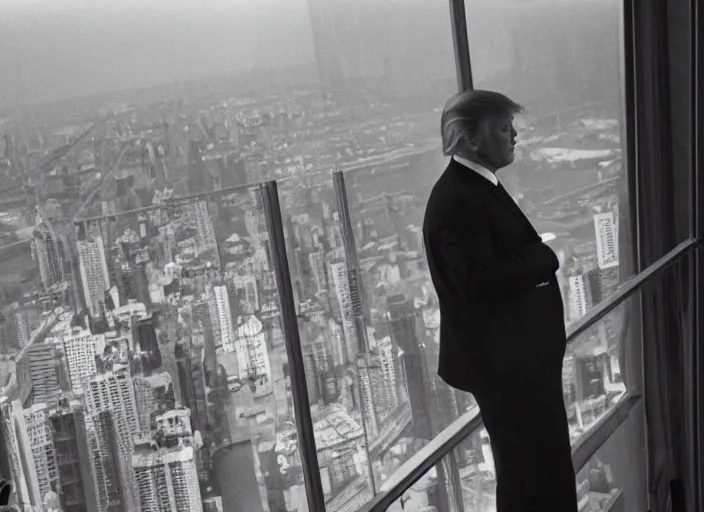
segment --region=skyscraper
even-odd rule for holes
[[[405,300],[403,295],[388,297],[389,317],[388,321],[391,338],[400,350],[400,359],[403,377],[411,408],[414,433],[415,438],[431,440],[433,436],[433,431],[431,419],[432,415],[429,402],[426,397],[426,389],[431,389],[430,377],[427,365],[425,350],[419,343],[416,328],[416,316],[415,311],[411,303]]]
[[[88,512],[96,510],[103,512],[105,508],[99,508],[95,490],[94,470],[88,462],[91,458],[89,450],[87,426],[85,419],[85,410],[80,402],[76,401],[69,402],[63,401],[56,408],[49,411],[49,424],[51,429],[53,442],[57,460],[58,478],[58,485],[56,492],[59,496],[62,509],[66,512]]]
[[[50,403],[57,398],[61,391],[59,377],[59,361],[53,344],[42,342],[35,342],[21,351],[16,359],[17,378],[20,390],[20,399],[23,405],[34,403]]]
[[[208,303],[214,334],[216,346],[220,346],[224,352],[228,353],[235,350],[235,335],[229,298],[226,285],[222,284],[208,288]]]
[[[46,404],[37,404],[24,410],[24,419],[37,477],[38,489],[42,499],[50,492],[57,488],[58,478],[58,471],[56,455],[51,430],[49,424],[48,412]]]
[[[0,400],[0,430],[9,464],[10,475],[14,484],[14,491],[19,503],[37,506],[41,506],[41,498],[38,486],[36,471],[32,460],[31,447],[25,426],[22,405],[19,401],[10,402],[3,396]]]
[[[139,375],[135,375],[132,379],[138,416],[138,422],[140,427],[139,434],[143,436],[151,433],[151,417],[153,412],[157,410],[154,398],[154,391],[148,379]]]
[[[341,261],[330,263],[330,271],[337,299],[340,307],[341,321],[347,347],[348,359],[353,360],[358,351],[358,339],[354,319],[354,310],[353,297],[350,288],[348,277],[347,265]]]
[[[400,399],[398,389],[398,376],[399,372],[398,349],[392,342],[391,337],[384,337],[377,345],[378,358],[381,374],[381,387],[377,390],[379,395],[379,406],[389,414],[395,411],[400,404]]]
[[[92,240],[81,240],[77,241],[79,257],[79,262],[85,301],[87,307],[92,317],[99,317],[105,312],[105,292],[110,286],[109,276],[102,237],[97,236]]]
[[[95,357],[98,347],[102,348],[105,346],[104,335],[100,334],[93,335],[90,331],[77,327],[72,330],[70,334],[64,337],[63,342],[65,355],[68,365],[72,388],[73,392],[79,394],[83,392],[83,383],[92,377],[97,373],[97,369]]]
[[[138,413],[131,378],[126,372],[117,373],[109,372],[95,377],[90,381],[86,390],[86,401],[88,412],[94,417],[105,411],[112,411],[112,419],[116,434],[122,473],[119,478],[125,483],[124,504],[128,510],[138,509],[138,495],[131,466],[134,437],[139,430]],[[98,447],[104,459],[109,455],[106,451],[109,447],[102,445]]]
[[[156,512],[187,511],[198,512],[203,511],[194,455],[194,450],[192,446],[178,446],[171,448],[159,448],[154,451],[135,453],[132,459],[132,464],[138,488],[141,510]]]
[[[587,289],[585,285],[584,275],[569,276],[569,320],[572,321],[576,320],[587,313],[589,306],[587,294]]]
[[[34,228],[32,241],[34,248],[42,282],[45,288],[47,288],[64,280],[63,264],[59,250],[59,243],[57,235],[47,222],[41,222]]]
[[[93,427],[90,433],[89,441],[93,457],[97,489],[97,498],[101,510],[110,511],[118,511],[123,509],[128,491],[124,476],[127,472],[124,459],[120,457],[119,440],[112,412],[103,410],[93,417],[92,423]]]
[[[203,200],[198,200],[193,205],[193,210],[195,225],[197,242],[198,242],[197,250],[199,253],[208,250],[217,249],[217,244],[214,229],[208,209],[207,202]]]

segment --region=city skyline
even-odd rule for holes
[[[358,512],[403,464],[456,419],[477,409],[472,396],[449,388],[437,375],[440,310],[424,257],[421,227],[427,194],[447,163],[439,142],[438,121],[444,102],[457,88],[447,6],[419,0],[417,11],[395,2],[301,2],[300,24],[282,10],[269,17],[251,7],[237,23],[257,22],[239,34],[232,17],[246,12],[222,1],[208,11],[183,2],[171,13],[161,3],[142,8],[130,3],[101,10],[82,1],[48,9],[28,26],[33,7],[15,8],[8,22],[31,38],[43,26],[59,27],[44,39],[76,25],[75,32],[51,45],[15,46],[4,75],[30,95],[74,93],[125,83],[137,92],[114,101],[97,97],[64,101],[62,109],[20,109],[0,125],[0,363],[0,446],[8,456],[0,476],[16,481],[15,501],[33,512],[49,510],[123,512],[187,510],[214,512],[300,512],[307,511],[311,479],[318,480],[329,512]],[[515,164],[498,175],[511,196],[562,259],[558,275],[568,329],[613,292],[624,278],[619,234],[624,228],[622,116],[617,80],[616,26],[602,23],[617,11],[602,0],[584,15],[567,4],[550,11],[561,21],[548,35],[533,38],[540,55],[524,51],[525,41],[542,22],[539,15],[523,23],[521,11],[508,1],[495,16],[507,24],[521,23],[501,47],[503,66],[480,68],[491,60],[486,51],[477,58],[482,81],[521,90],[528,111],[521,118]],[[573,441],[598,421],[626,395],[619,354],[623,312],[617,308],[570,346],[563,373],[563,390]],[[485,433],[478,432],[459,446],[456,468],[431,472],[408,494],[409,507],[445,510],[454,493],[483,512],[495,512],[493,457]],[[207,77],[236,68],[230,35],[247,41],[237,50],[272,73],[240,75],[238,84]],[[609,476],[598,486],[580,476],[580,498],[600,501],[620,497],[623,475]],[[155,78],[194,77],[203,91],[175,88],[167,98],[141,89]],[[589,70],[569,70],[554,40],[604,73],[598,81]],[[549,70],[556,111],[550,110],[534,69]],[[606,467],[597,457],[588,468],[607,474],[615,456],[606,453]],[[269,38],[285,22],[306,33],[307,43],[283,30]],[[272,180],[277,182],[280,219],[267,194]],[[46,57],[55,59],[37,75],[24,74]],[[164,60],[155,41],[163,43],[173,61]],[[300,437],[307,414],[313,435]],[[579,86],[584,76],[592,76],[594,87]],[[580,28],[565,29],[577,17]],[[51,84],[40,73],[55,75]]]

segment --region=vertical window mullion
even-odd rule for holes
[[[465,4],[465,0],[450,0],[450,13],[455,56],[456,67],[458,83],[458,88],[460,92],[473,89],[473,83],[467,31]]]

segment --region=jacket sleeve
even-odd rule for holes
[[[470,300],[491,301],[499,300],[518,295],[553,277],[559,266],[557,255],[540,240],[508,252],[498,252],[495,247],[486,221],[479,215],[468,214],[465,206],[461,215],[453,215],[445,218],[437,233],[437,244],[441,256],[449,268],[450,275],[461,293]]]

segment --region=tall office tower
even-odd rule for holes
[[[413,2],[404,5],[409,9],[400,9],[396,2],[373,0],[361,0],[352,4],[336,0],[308,0],[309,13],[313,37],[315,56],[321,86],[326,90],[338,90],[366,86],[380,86],[380,91],[393,97],[423,94],[432,82],[453,75],[450,63],[437,58],[437,54],[443,54],[450,49],[439,36],[445,27],[447,13],[433,4],[422,2]],[[428,70],[425,77],[413,76],[413,69]]]
[[[584,275],[569,276],[569,320],[574,321],[586,314],[589,308],[589,304],[587,294],[587,289],[584,280]]]
[[[260,300],[256,277],[252,274],[243,275],[239,274],[234,276],[233,281],[237,296],[245,312],[251,314],[260,310]]]
[[[79,402],[62,400],[57,407],[49,411],[48,419],[57,460],[58,480],[58,487],[55,491],[59,496],[62,509],[66,512],[87,512],[98,511],[103,512],[105,508],[99,508],[95,488],[95,475],[89,462],[91,460],[84,406]]]
[[[86,390],[86,403],[89,414],[93,417],[104,411],[112,412],[119,452],[120,466],[124,469],[120,479],[125,485],[124,503],[129,511],[138,509],[138,495],[131,466],[134,438],[139,429],[138,413],[134,393],[130,376],[124,372],[119,373],[109,372],[95,377],[90,381]],[[108,456],[107,447],[99,446],[103,459]]]
[[[208,180],[204,169],[203,162],[204,143],[200,141],[190,140],[188,148],[188,160],[189,182],[190,190],[192,194],[198,194],[208,190]]]
[[[401,295],[388,298],[389,317],[388,321],[390,334],[393,341],[399,348],[401,353],[400,360],[403,378],[410,404],[415,438],[422,439],[433,439],[433,430],[431,420],[433,414],[429,401],[426,397],[426,389],[431,389],[431,379],[424,347],[419,343],[416,325],[416,314],[412,304]]]
[[[190,351],[187,350],[182,343],[177,342],[175,346],[175,356],[180,384],[182,402],[191,412],[191,422],[194,427],[198,424],[198,402],[196,396],[196,386],[194,378],[192,361]]]
[[[208,421],[208,394],[209,390],[206,381],[207,377],[205,365],[205,350],[203,345],[199,345],[192,348],[191,357],[191,379],[193,380],[195,401],[194,407],[189,407],[192,413],[191,419],[194,430],[198,430],[202,433],[207,429]]]
[[[266,339],[266,333],[260,320],[255,315],[250,315],[242,320],[237,329],[235,347],[238,363],[240,380],[249,380],[255,396],[260,397],[268,394],[273,391],[272,377]]]
[[[302,345],[302,354],[306,384],[309,400],[311,404],[317,403],[321,397],[321,388],[320,375],[314,359],[312,344],[307,343]]]
[[[594,215],[594,221],[596,237],[598,264],[600,269],[606,269],[620,265],[619,264],[618,224],[615,220],[613,211]]]
[[[184,511],[199,512],[203,510],[194,454],[193,446],[178,446],[171,448],[160,448],[156,451],[144,453],[140,451],[133,456],[132,461],[140,499],[141,510],[156,512]]]
[[[196,231],[197,246],[196,248],[198,255],[209,250],[217,250],[217,242],[213,225],[208,209],[207,202],[203,200],[198,200],[193,203],[191,207],[192,217],[192,222]]]
[[[158,239],[160,243],[162,263],[164,265],[174,262],[174,252],[176,248],[176,241],[173,223],[169,223],[165,225],[159,226],[159,232]]]
[[[342,50],[345,42],[338,39],[336,30],[340,25],[340,20],[345,18],[341,16],[340,2],[315,0],[308,0],[309,13],[313,35],[316,62],[321,86],[327,90],[343,89],[347,87],[347,80],[351,73],[352,69],[345,69]],[[355,51],[362,47],[362,41],[358,41]]]
[[[339,212],[336,211],[332,213],[332,220],[330,224],[326,226],[327,238],[329,247],[334,250],[343,247],[343,237],[341,224]]]
[[[333,365],[337,367],[345,365],[350,361],[349,357],[343,328],[330,317],[327,322],[330,334],[332,347]]]
[[[162,355],[162,350],[159,345],[157,338],[153,317],[139,318],[139,319],[132,317],[133,335],[133,341],[138,341],[140,350],[146,354],[145,366],[144,370],[147,375],[161,367],[165,359]]]
[[[377,345],[378,357],[381,373],[381,387],[377,389],[379,398],[377,403],[382,410],[389,414],[393,413],[400,404],[398,385],[399,368],[398,351],[397,347],[393,344],[390,337],[385,337]]]
[[[354,359],[358,352],[358,339],[354,322],[354,317],[353,298],[350,289],[348,278],[347,265],[343,262],[335,262],[330,264],[330,270],[337,299],[340,307],[341,321],[346,343],[348,356],[350,360]]]
[[[127,470],[120,456],[119,444],[116,428],[111,411],[102,411],[92,418],[92,428],[89,434],[89,442],[92,451],[96,485],[96,495],[100,509],[107,511],[118,511],[122,509],[128,491],[124,477]]]
[[[311,267],[316,293],[328,292],[328,276],[325,253],[322,249],[318,251],[308,254],[310,267]]]
[[[55,449],[49,424],[48,411],[46,404],[35,404],[30,408],[24,409],[24,418],[37,477],[38,489],[43,501],[45,500],[47,494],[58,488],[58,469]]]
[[[110,286],[109,277],[105,255],[103,241],[101,236],[97,236],[92,240],[81,240],[77,241],[79,257],[79,262],[85,301],[87,307],[92,317],[98,317],[102,315],[105,310],[105,292]]]
[[[231,312],[230,304],[226,286],[221,284],[212,286],[207,289],[208,295],[208,303],[215,341],[216,347],[221,347],[224,352],[228,353],[235,350],[235,335]]]
[[[294,289],[297,295],[298,302],[304,302],[314,297],[317,289],[315,286],[313,272],[310,264],[309,253],[300,248],[295,248],[293,256],[293,264],[295,265],[294,276]]]
[[[132,379],[138,416],[139,430],[139,437],[151,434],[151,421],[152,413],[156,411],[156,406],[154,398],[154,391],[148,379],[142,376],[136,375]]]
[[[333,367],[333,362],[332,353],[327,339],[320,337],[311,345],[313,361],[316,369],[315,374],[317,379],[319,392],[324,404],[330,404],[336,401],[339,397],[339,391],[336,376]]]
[[[13,484],[15,494],[19,503],[38,507],[42,504],[35,467],[33,463],[30,442],[25,426],[22,405],[18,400],[11,402],[5,397],[0,397],[0,431],[8,460],[9,471]]]
[[[367,431],[370,442],[378,436],[379,430],[379,421],[381,412],[375,402],[375,389],[382,385],[380,368],[378,362],[371,354],[358,354],[356,360],[357,370],[359,378],[359,393],[360,407]]]
[[[598,268],[593,268],[586,273],[586,283],[589,290],[590,304],[595,305],[601,302],[604,297],[604,284],[602,278],[602,270]]]
[[[56,234],[47,222],[42,222],[34,228],[32,241],[43,285],[46,289],[64,280],[63,264],[59,249],[59,241]]]
[[[83,384],[97,373],[96,358],[97,351],[105,346],[104,334],[99,334],[93,335],[89,330],[85,330],[78,327],[73,329],[70,334],[63,339],[64,351],[68,366],[72,389],[74,393],[79,394],[83,392]]]
[[[61,392],[59,380],[59,367],[60,363],[53,344],[42,342],[35,342],[21,351],[16,358],[16,366],[17,378],[20,389],[20,399],[23,404],[40,403],[52,403]]]

